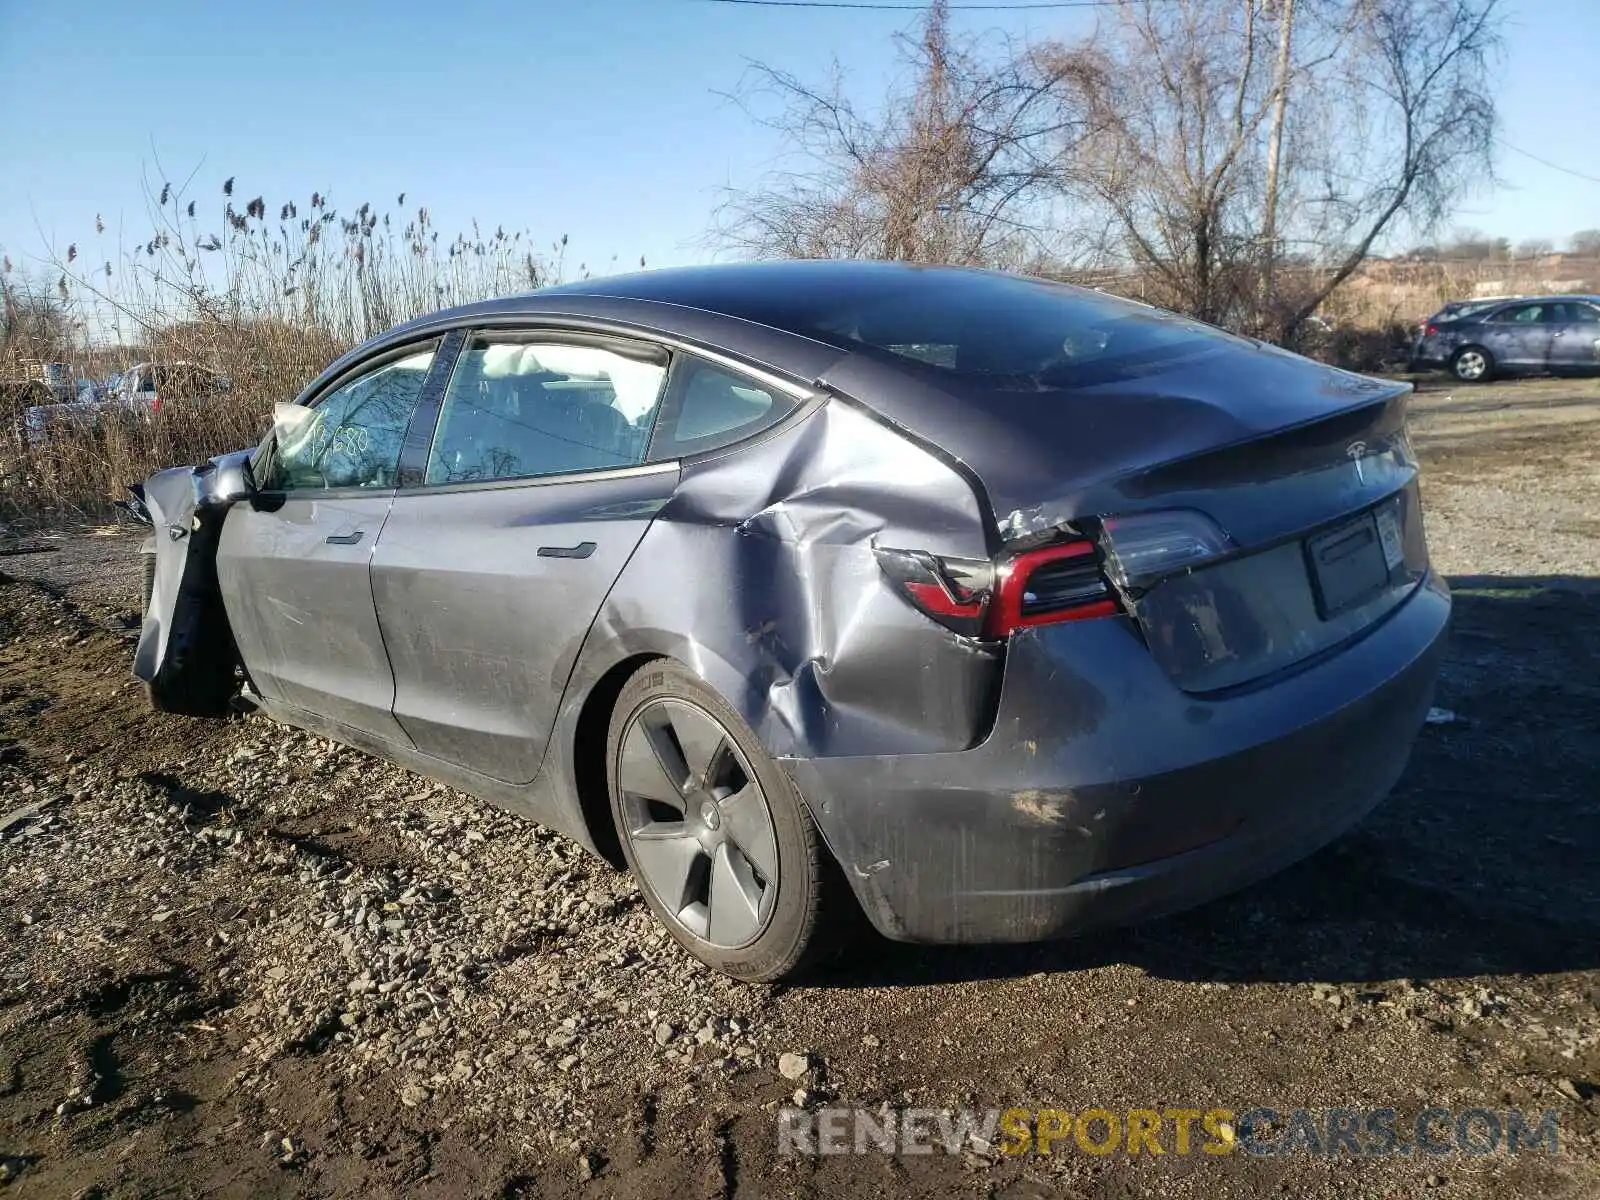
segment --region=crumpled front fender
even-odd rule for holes
[[[201,468],[171,468],[151,476],[143,486],[143,502],[151,517],[153,531],[140,550],[155,553],[156,570],[132,664],[133,674],[148,685],[153,706],[161,710],[197,716],[225,715],[235,689],[237,654],[217,584],[215,553],[230,502],[218,502],[212,490],[222,470],[251,452],[216,457]]]

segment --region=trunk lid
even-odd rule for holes
[[[970,382],[946,375],[938,397],[902,390],[874,407],[960,458],[980,480],[993,506],[1003,555],[1049,541],[1066,529],[1093,536],[1106,518],[1178,510],[1200,514],[1223,531],[1228,549],[1209,560],[1119,589],[1152,654],[1181,689],[1206,695],[1249,684],[1320,655],[1357,636],[1404,600],[1427,571],[1427,554],[1405,409],[1411,386],[1348,373],[1227,335],[1203,334],[1133,363],[1092,364],[1070,388],[990,389],[980,396],[961,394]],[[840,365],[827,381],[877,397],[890,393],[858,357]],[[1102,542],[1114,556],[1116,538],[1108,526]]]
[[[1425,577],[1428,566],[1415,459],[1405,422],[1406,387],[1393,387],[1371,401],[1292,427],[1126,474],[1102,489],[1086,489],[1095,514],[1177,510],[1201,513],[1223,530],[1233,548],[1215,559],[1124,590],[1124,601],[1157,661],[1183,690],[1207,695],[1254,683],[1322,655],[1357,637],[1399,605]],[[1062,514],[1045,505],[1037,514],[1048,519]],[[1106,543],[1115,555],[1114,521]]]
[[[1179,687],[1192,693],[1211,694],[1257,682],[1332,651],[1361,635],[1405,600],[1427,575],[1428,559],[1417,486],[1413,481],[1378,503],[1330,519],[1300,533],[1168,576],[1136,592],[1124,592],[1124,601],[1155,658]]]
[[[1342,460],[1350,443],[1366,439],[1371,425],[1394,424],[1411,386],[1341,371],[1268,346],[1183,322],[1182,336],[1123,357],[1095,359],[1054,381],[985,378],[851,354],[829,369],[820,382],[864,402],[898,426],[961,461],[982,484],[1004,540],[1027,538],[1068,520],[1148,506],[1163,486],[1176,491],[1208,486],[1203,467],[1182,467],[1210,455],[1222,479],[1237,482],[1270,465],[1257,456],[1275,438],[1346,413],[1351,416],[1313,436],[1318,455],[1333,451]],[[1270,446],[1272,454],[1304,452],[1291,438]],[[1160,468],[1172,468],[1169,484],[1151,475]],[[1236,518],[1251,524],[1246,504]]]

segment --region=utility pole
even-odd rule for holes
[[[1264,256],[1261,273],[1261,303],[1264,312],[1274,295],[1274,271],[1277,252],[1276,228],[1280,163],[1290,67],[1294,6],[1295,0],[1280,0],[1280,34],[1274,84],[1273,113],[1269,136],[1265,202],[1263,217],[1263,242]]]

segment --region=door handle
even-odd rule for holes
[[[341,545],[354,545],[360,542],[364,536],[364,531],[357,530],[351,533],[342,535],[330,535],[325,539],[328,544]]]
[[[538,557],[579,559],[585,559],[592,555],[596,548],[596,543],[588,540],[569,547],[543,546],[538,548],[537,553]]]

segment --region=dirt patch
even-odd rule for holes
[[[137,574],[128,533],[62,539],[60,551],[0,559],[0,761],[0,1177],[15,1196],[973,1196],[1462,1195],[1594,1196],[1600,1182],[1600,565],[1591,508],[1600,386],[1538,382],[1419,395],[1417,429],[1435,559],[1456,579],[1456,622],[1438,701],[1451,718],[1427,728],[1398,792],[1361,827],[1313,859],[1251,890],[1170,920],[1059,946],[937,951],[870,941],[802,987],[739,987],[687,961],[652,923],[631,883],[562,839],[415,776],[256,717],[205,723],[151,714],[127,671]],[[774,1115],[801,1089],[807,1101],[902,1107],[1396,1107],[1402,1128],[1425,1105],[1556,1111],[1561,1154],[1366,1158],[1057,1154],[1016,1159],[978,1153],[802,1159],[779,1155]],[[798,1074],[778,1069],[783,1054],[808,1055]]]

